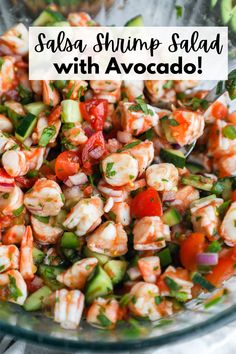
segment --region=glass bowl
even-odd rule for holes
[[[199,299],[191,301],[178,313],[168,318],[159,320],[154,323],[142,322],[140,328],[121,323],[114,331],[106,331],[93,328],[83,321],[80,329],[75,331],[63,329],[49,318],[38,312],[32,313],[26,312],[19,306],[13,304],[0,302],[0,331],[7,334],[43,345],[49,345],[61,350],[85,350],[89,352],[102,351],[117,351],[134,350],[155,347],[183,340],[192,336],[199,336],[203,333],[208,332],[236,319],[236,281],[232,278],[226,285],[229,292],[221,301],[213,306],[209,306],[207,296],[203,296]],[[83,10],[88,12],[103,25],[123,25],[131,18],[139,14],[143,15],[145,25],[154,26],[197,26],[224,25],[221,13],[222,0],[177,0],[138,0],[110,0],[104,1],[96,0],[92,1],[74,0],[53,0],[64,14],[73,11]],[[0,33],[20,21],[29,26],[32,21],[44,7],[53,1],[50,0],[0,0]],[[235,49],[236,36],[229,25],[229,60],[230,68],[236,67],[236,61]],[[182,18],[177,18],[175,5],[183,6],[184,10]],[[213,86],[215,82],[207,82],[208,89]]]

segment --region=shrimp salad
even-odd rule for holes
[[[234,275],[236,262],[236,112],[228,112],[228,95],[224,94],[210,106],[204,98],[207,92],[197,89],[197,81],[61,81],[29,81],[27,57],[28,50],[27,29],[21,22],[0,36],[0,208],[0,299],[22,306],[27,311],[41,311],[66,329],[77,329],[84,318],[91,326],[113,330],[118,322],[135,317],[155,321],[164,316],[170,316],[199,294],[220,288],[225,280]],[[70,13],[66,19],[52,7],[48,7],[35,21],[34,25],[47,25],[98,26],[87,13]],[[160,108],[160,102],[169,104],[169,109]],[[136,19],[126,25],[135,24]]]

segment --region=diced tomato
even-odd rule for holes
[[[103,135],[101,131],[99,131],[91,136],[87,141],[84,146],[82,152],[82,163],[84,164],[88,162],[88,161],[94,163],[99,160],[103,157],[106,150],[105,145],[105,141]]]
[[[95,131],[99,131],[103,130],[104,125],[108,110],[108,101],[104,99],[91,99],[80,103],[80,108],[83,118],[90,123],[92,127]]]
[[[39,289],[43,286],[43,281],[40,277],[36,276],[34,276],[34,278],[30,280],[25,280],[27,287],[27,289],[29,293],[33,293]]]
[[[222,103],[217,101],[218,102],[215,102],[212,106],[212,113],[213,117],[215,117],[217,119],[223,119],[227,117],[228,111],[227,107]]]
[[[90,185],[87,186],[83,189],[83,193],[85,197],[90,197],[92,195],[93,191],[93,187]]]
[[[56,175],[58,179],[63,180],[70,176],[75,174],[79,171],[80,167],[79,158],[78,154],[74,151],[64,151],[56,158],[55,165],[55,169]]]
[[[30,178],[23,176],[17,176],[19,177],[15,177],[15,181],[16,183],[19,187],[29,189],[27,188],[32,188],[35,183],[36,182],[38,178],[36,177]]]
[[[217,265],[213,267],[211,271],[206,277],[206,278],[209,282],[215,286],[219,286],[225,281],[235,274],[236,256],[236,247],[234,247],[220,257]]]
[[[141,218],[147,216],[161,216],[163,212],[162,209],[162,204],[158,193],[155,189],[150,187],[145,190],[140,192],[132,199],[131,204],[131,214],[137,218]]]
[[[236,202],[236,191],[235,189],[232,193],[232,201],[235,202]]]
[[[228,115],[227,120],[235,125],[236,125],[236,111],[234,112],[233,112]]]
[[[204,250],[206,245],[205,240],[205,236],[201,233],[192,233],[183,241],[182,242],[180,246],[180,259],[183,266],[187,269],[193,271],[197,269],[197,254],[202,253]]]
[[[59,105],[55,107],[51,112],[48,117],[48,123],[49,125],[56,121],[60,118],[61,114],[61,105]]]
[[[56,181],[57,179],[56,175],[51,167],[47,165],[43,164],[40,169],[40,174],[44,176],[42,177],[46,177],[46,178],[51,180]]]

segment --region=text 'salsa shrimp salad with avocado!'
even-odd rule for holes
[[[234,275],[236,262],[236,112],[229,113],[227,105],[228,94],[224,94],[210,107],[203,98],[207,91],[198,91],[196,81],[29,81],[27,58],[28,49],[27,30],[23,24],[18,24],[0,36],[0,92],[1,96],[0,135],[1,166],[0,171],[0,216],[1,234],[0,257],[0,299],[18,304],[28,311],[40,310],[64,328],[77,329],[83,317],[92,326],[113,330],[118,322],[144,318],[153,321],[173,314],[198,295],[221,287],[223,282]],[[35,25],[54,25],[89,26],[98,25],[85,13],[70,13],[67,19],[49,7],[36,19]],[[157,108],[159,101],[171,103],[171,110]],[[129,21],[127,25],[140,25],[141,17]],[[184,152],[196,142],[195,146],[188,158]]]

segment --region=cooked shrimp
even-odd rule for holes
[[[236,218],[236,202],[233,202],[227,212],[220,227],[220,236],[224,239],[225,243],[229,246],[234,246],[236,243],[236,222],[235,224]]]
[[[93,90],[95,93],[108,92],[117,91],[115,90],[120,89],[121,85],[122,82],[117,80],[116,81],[102,80],[90,80],[90,85]]]
[[[0,196],[0,210],[3,215],[14,215],[14,211],[19,209],[19,208],[23,207],[23,198],[24,196],[22,190],[17,186],[15,186],[11,193],[1,193]]]
[[[65,199],[65,208],[69,209],[73,207],[83,198],[84,198],[84,194],[80,187],[78,186],[67,187],[63,186],[63,192]]]
[[[33,230],[35,239],[40,243],[43,244],[56,244],[59,238],[62,234],[63,233],[63,229],[58,226],[55,225],[55,218],[53,217],[45,217],[37,218],[37,216],[31,216],[31,223]]]
[[[5,102],[5,106],[11,111],[11,110],[15,112],[18,115],[22,116],[22,117],[26,115],[26,111],[24,107],[21,103],[10,100]],[[14,118],[13,121],[14,123]]]
[[[9,118],[8,119],[5,115],[1,114],[0,115],[0,131],[7,133],[11,133],[13,130],[13,125]]]
[[[138,267],[145,282],[154,283],[156,283],[158,277],[161,273],[160,260],[158,256],[153,256],[149,257],[144,257],[139,259],[138,262]]]
[[[117,115],[121,118],[121,125],[123,130],[130,133],[135,136],[139,135],[143,133],[154,126],[158,124],[159,117],[155,110],[151,105],[147,105],[148,112],[144,112],[140,109],[131,110],[135,106],[135,103],[129,102],[125,102],[121,101],[115,113]]]
[[[179,175],[178,170],[173,164],[167,163],[162,163],[158,164],[154,164],[147,168],[146,173],[146,175],[147,185],[154,188],[158,191],[164,191],[175,190],[177,189],[178,179]]]
[[[60,101],[60,96],[58,92],[54,86],[53,87],[53,83],[48,80],[43,80],[42,84],[42,88],[43,102],[47,105],[55,107]]]
[[[68,288],[73,289],[77,289],[82,290],[84,287],[86,283],[88,278],[93,271],[93,270],[98,263],[98,260],[95,258],[86,258],[76,262],[71,266],[73,267],[68,268],[65,272],[61,273],[57,276],[57,280],[67,286]]]
[[[204,112],[204,118],[205,122],[210,124],[215,122],[218,119],[225,119],[227,116],[228,112],[227,103],[228,99],[227,94],[225,95],[221,95],[215,102],[210,105],[208,109]]]
[[[127,226],[129,225],[131,221],[130,206],[125,202],[115,202],[110,210],[108,214],[109,218],[116,222],[121,224],[123,226]]]
[[[173,124],[169,124],[168,129],[169,134],[166,135],[167,140],[172,143],[173,141],[181,146],[188,145],[192,144],[196,140],[203,134],[204,126],[204,118],[202,114],[195,112],[190,111],[183,109],[178,109],[171,113],[170,119],[177,123]],[[170,138],[171,135],[171,140]]]
[[[70,99],[77,100],[79,95],[83,94],[86,91],[88,84],[86,81],[80,80],[70,80],[66,87],[63,89],[63,93],[68,100],[68,98]],[[69,94],[69,98],[68,96]]]
[[[123,87],[122,91],[126,94],[124,95],[129,99],[127,100],[131,102],[133,101],[138,97],[142,97],[143,95],[144,85],[144,81],[140,80],[135,81],[129,80],[124,80],[123,83]]]
[[[228,138],[227,137],[225,133],[225,129],[231,125],[224,121],[217,119],[215,123],[211,128],[209,134],[208,150],[209,154],[215,158],[219,158],[223,156],[236,153],[236,139],[232,139]]]
[[[138,163],[138,169],[139,171],[138,176],[141,176],[154,159],[154,150],[153,143],[150,141],[146,140],[146,141],[141,142],[138,144],[125,150],[126,152],[131,154],[137,161]],[[128,145],[128,146],[133,144],[132,143]]]
[[[0,95],[5,92],[11,89],[12,89],[15,76],[14,66],[15,60],[13,57],[9,56],[4,56],[6,57],[1,58],[0,77]]]
[[[164,300],[164,302],[157,305],[155,300],[159,295],[159,290],[157,285],[145,282],[138,282],[132,287],[130,292],[131,300],[128,305],[130,312],[136,316],[144,317],[148,317],[151,321],[155,321],[164,315],[172,315],[172,306],[171,302]],[[131,301],[133,297],[136,301]]]
[[[18,270],[9,270],[4,273],[0,275],[0,296],[1,300],[10,302],[15,303],[19,305],[23,305],[27,296],[27,287],[25,282],[21,274]]]
[[[34,144],[35,144],[39,143],[40,139],[43,134],[48,129],[52,126],[55,128],[55,132],[52,136],[49,141],[49,143],[53,143],[55,142],[60,130],[61,124],[61,120],[59,119],[57,119],[50,124],[49,119],[45,114],[44,112],[41,112],[39,115],[36,126],[32,135],[32,137]]]
[[[46,178],[41,178],[36,182],[31,190],[25,194],[24,199],[24,203],[27,209],[33,214],[41,216],[54,216],[58,214],[64,204],[62,200],[62,192],[60,186],[55,182],[51,180],[47,180]]]
[[[87,246],[91,251],[107,255],[113,257],[118,257],[123,255],[128,252],[127,245],[127,235],[121,224],[117,223],[117,224],[112,221],[107,221],[98,227],[88,238],[87,242]]]
[[[220,173],[220,177],[235,176],[236,176],[236,151],[235,154],[227,155],[224,156],[220,158],[217,162],[216,168],[218,169]]]
[[[25,175],[28,171],[29,168],[26,159],[25,155],[22,151],[16,150],[8,150],[7,152],[6,150],[2,156],[2,163],[4,168],[9,175],[13,177],[21,176]]]
[[[170,230],[168,225],[163,224],[162,220],[157,216],[152,217],[143,217],[142,219],[138,220],[134,227],[133,231],[134,237],[134,249],[139,251],[146,250],[156,250],[165,247],[166,241],[170,241]]]
[[[118,88],[114,91],[101,91],[97,93],[95,93],[95,97],[99,99],[104,99],[108,101],[108,103],[113,104],[114,104],[119,101],[121,93],[121,89],[119,88]],[[106,124],[110,121],[109,116],[108,116],[106,120]]]
[[[28,53],[28,31],[26,27],[21,23],[19,23],[0,36],[0,43],[2,43],[8,47],[14,54],[25,55]]]
[[[15,141],[11,138],[5,135],[6,134],[0,131],[0,154],[2,154],[6,151],[11,149],[17,147],[17,145]]]
[[[39,170],[43,164],[43,161],[45,157],[46,153],[46,148],[42,147],[34,147],[36,148],[31,148],[28,150],[24,150],[23,152],[25,156],[27,164],[29,170]]]
[[[171,102],[174,103],[176,99],[176,94],[174,89],[173,88],[173,83],[170,79],[169,81],[163,80],[148,80],[146,81],[145,82],[145,87],[149,98],[152,103],[156,103],[159,101]]]
[[[128,276],[131,281],[135,281],[143,279],[142,278],[142,276],[140,271],[138,267],[136,266],[129,268],[127,271]]]
[[[78,12],[76,13],[69,13],[68,18],[68,22],[69,22],[71,26],[77,26],[81,27],[88,26],[97,26],[97,25],[95,21],[91,19],[90,15],[84,12]]]
[[[20,244],[24,234],[25,230],[25,225],[14,225],[9,228],[8,228],[2,238],[2,241],[4,245],[19,244]]]
[[[128,193],[124,187],[114,187],[108,184],[101,179],[98,184],[97,188],[100,193],[106,198],[110,197],[113,199],[114,203],[121,202],[125,201],[127,199],[128,195]]]
[[[33,260],[33,237],[32,230],[30,226],[27,226],[25,230],[24,234],[22,238],[20,250],[20,272],[24,279],[29,280],[34,278],[34,273],[35,273],[37,269],[34,265]]]
[[[175,194],[174,201],[171,202],[172,207],[173,206],[181,212],[183,212],[189,208],[191,203],[199,199],[199,191],[193,187],[191,186],[183,186],[178,189]]]
[[[120,310],[118,301],[114,299],[105,299],[100,297],[96,299],[95,299],[92,304],[89,308],[87,314],[86,319],[89,324],[95,327],[108,329],[112,329],[115,327],[116,323],[120,318]],[[101,320],[105,317],[107,319],[106,324]]]
[[[113,138],[112,139],[108,139],[108,142],[106,144],[106,149],[109,151],[107,152],[114,153],[118,151],[118,150],[122,148],[122,145],[117,139]]]
[[[191,89],[197,86],[199,82],[198,80],[175,80],[174,83],[174,88],[176,92],[183,92],[189,89]]]
[[[99,197],[95,196],[93,197],[80,200],[71,210],[63,224],[67,229],[72,229],[76,228],[75,232],[78,236],[82,236],[89,232],[93,231],[101,222],[101,217],[103,214],[103,202]]]
[[[223,199],[219,198],[213,198],[206,201],[203,197],[203,201],[199,200],[192,203],[190,208],[191,212],[191,219],[193,226],[195,232],[201,232],[207,235],[210,239],[215,236],[218,230],[220,223],[220,219],[218,215],[217,208],[223,203]]]
[[[54,321],[60,324],[63,328],[68,329],[76,329],[79,325],[84,307],[84,295],[78,290],[72,290],[60,289],[62,290],[57,290],[55,294],[56,298],[55,306],[54,311]]]
[[[175,296],[175,294],[172,295],[172,291],[171,287],[168,286],[169,283],[175,283],[176,290],[181,293],[185,295],[185,301],[191,299],[192,295],[191,290],[193,286],[193,284],[190,280],[189,274],[187,270],[185,269],[179,268],[175,269],[174,267],[170,266],[169,266],[161,276],[157,283],[158,287],[159,285],[160,292],[162,296]]]
[[[39,96],[43,95],[42,94],[43,88],[43,84],[41,80],[30,80],[30,84],[32,91],[38,95]]]
[[[10,245],[6,246],[4,245],[0,245],[0,273],[4,272],[10,269],[18,269],[19,267],[19,252],[18,248],[14,245]]]
[[[132,182],[137,178],[138,172],[138,163],[136,159],[127,153],[114,153],[109,155],[104,159],[102,161],[101,165],[105,181],[112,186],[122,186]]]
[[[88,139],[88,137],[86,136],[84,131],[80,123],[72,123],[73,126],[72,127],[65,125],[63,128],[63,130],[64,138],[62,142],[65,144],[65,143],[69,143],[73,145],[74,146],[78,146],[85,143]]]

